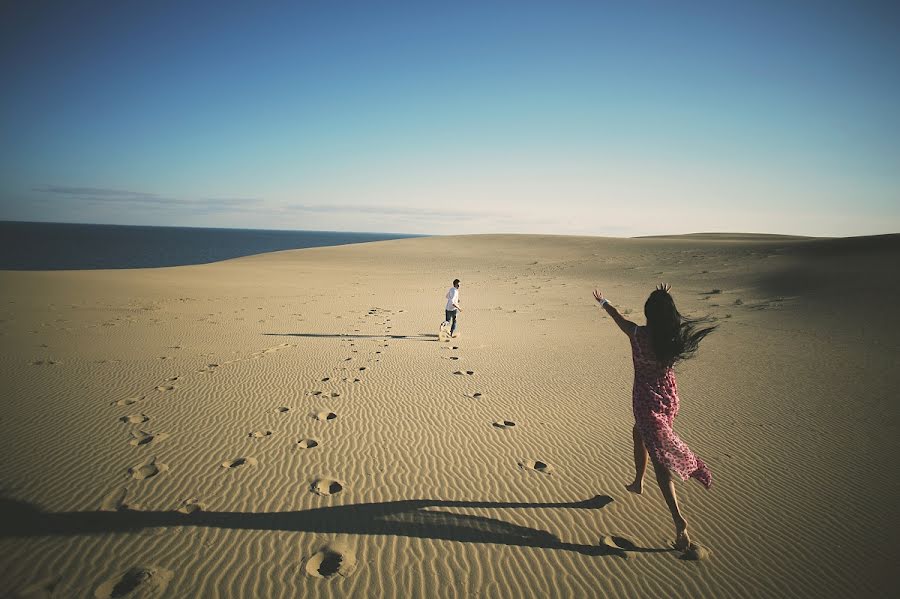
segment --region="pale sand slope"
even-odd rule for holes
[[[897,586],[898,325],[897,310],[900,235],[866,239],[712,238],[619,239],[519,236],[422,238],[277,253],[200,266],[130,271],[0,273],[0,396],[0,473],[5,498],[0,554],[1,592],[60,597],[119,596],[130,590],[160,597],[635,597],[876,597]],[[650,471],[643,497],[623,491],[632,474],[629,342],[590,298],[595,284],[628,316],[643,324],[642,303],[657,281],[669,281],[682,312],[719,316],[722,326],[678,372],[682,403],[676,429],[714,471],[714,488],[708,492],[693,481],[677,485],[695,540],[712,550],[709,560],[688,563],[667,549],[673,528]],[[461,337],[449,344],[436,341],[446,288],[456,275],[462,279]],[[597,546],[603,535],[616,536],[625,553]],[[519,466],[531,460],[550,465],[548,474]]]

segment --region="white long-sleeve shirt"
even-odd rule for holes
[[[447,300],[446,307],[445,309],[448,311],[454,311],[458,308],[453,304],[458,304],[459,300],[459,289],[455,287],[451,287],[448,291],[446,296]]]

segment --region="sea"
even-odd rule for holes
[[[150,268],[209,263],[239,257],[283,250],[351,244],[419,236],[387,233],[171,227],[0,221],[0,270],[73,270]]]

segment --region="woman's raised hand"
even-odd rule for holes
[[[656,289],[664,291],[668,293],[670,291],[671,287],[672,286],[667,283],[662,283],[657,285]]]
[[[601,292],[597,289],[593,290],[593,295],[597,302],[602,303],[604,299],[603,296],[602,292]]]

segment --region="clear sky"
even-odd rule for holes
[[[601,2],[341,2],[61,2],[10,0],[0,3],[0,219],[74,222],[435,233],[531,232],[622,236],[705,231],[738,231],[840,236],[900,232],[900,10],[895,2],[795,2]]]

